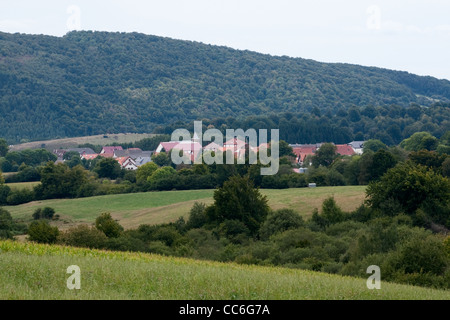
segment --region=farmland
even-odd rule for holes
[[[335,299],[363,300],[414,299],[450,299],[450,292],[382,282],[381,290],[369,290],[366,286],[366,279],[345,277],[310,271],[282,268],[241,265],[168,257],[150,254],[114,252],[48,245],[0,241],[0,252],[2,265],[0,276],[2,283],[0,291],[0,299],[158,299],[185,299],[190,300],[227,299],[258,300]],[[81,290],[70,290],[66,288],[67,267],[75,264],[81,268]]]
[[[52,207],[61,217],[60,227],[64,228],[79,223],[93,223],[102,212],[109,212],[126,228],[134,228],[142,224],[158,224],[175,221],[182,215],[186,220],[190,209],[196,201],[211,204],[214,190],[191,190],[187,191],[170,191],[111,195],[74,199],[61,199],[37,201],[17,206],[4,207],[11,213],[14,218],[29,221],[35,209],[45,207]],[[323,200],[330,196],[334,196],[337,203],[343,210],[350,211],[358,207],[364,200],[364,186],[345,186],[343,187],[297,188],[279,190],[267,189],[260,190],[268,199],[269,206],[274,209],[288,208],[293,209],[306,218],[310,216],[314,208],[320,208]]]
[[[10,151],[19,151],[27,149],[31,149],[44,148],[50,151],[61,148],[74,148],[82,144],[105,145],[116,143],[120,144],[123,143],[133,143],[137,141],[155,136],[154,134],[120,133],[121,134],[99,135],[88,136],[82,137],[78,137],[58,139],[50,140],[29,142],[15,145],[12,146]]]

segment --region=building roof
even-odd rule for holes
[[[123,150],[122,146],[104,146],[101,152],[102,153],[114,153],[114,151],[119,150]]]
[[[99,156],[107,158],[112,158],[114,157],[114,153],[100,153]]]
[[[141,149],[137,148],[129,148],[131,149],[121,150],[115,150],[114,153],[114,157],[120,157],[129,156],[134,159],[141,156],[146,156],[150,157],[151,156],[153,152],[151,151],[142,151]]]
[[[244,147],[246,143],[245,142],[241,140],[236,137],[225,142],[224,144],[225,148],[227,146],[237,146]]]
[[[351,147],[355,149],[359,149],[363,148],[363,145],[365,141],[353,141],[347,144],[351,146]]]
[[[346,155],[350,156],[355,154],[355,152],[351,146],[349,145],[336,145],[337,151],[336,149],[336,153],[342,155]]]
[[[80,157],[83,159],[90,160],[97,158],[99,155],[100,154],[95,154],[95,153],[93,154],[84,154]]]
[[[222,150],[223,148],[224,147],[214,142],[212,142],[203,148],[205,149],[203,150],[209,150],[213,151]]]
[[[95,151],[93,149],[89,148],[69,148],[64,150],[67,152],[78,152],[80,155],[85,154],[95,154]]]
[[[316,145],[302,145],[304,146],[299,146],[293,147],[293,153],[297,156],[298,160],[299,161],[303,162],[305,158],[309,155],[314,155],[317,149]]]

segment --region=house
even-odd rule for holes
[[[366,141],[353,141],[347,144],[350,146],[351,146],[356,154],[361,155],[363,152],[364,142]]]
[[[141,149],[137,148],[128,148],[130,149],[122,150],[118,150],[114,151],[113,159],[114,158],[116,158],[129,157],[135,161],[135,163],[138,167],[142,166],[142,165],[152,161],[151,158],[153,151],[142,151]]]
[[[172,141],[168,142],[161,142],[158,146],[155,151],[156,154],[162,152],[170,152],[173,148],[175,146],[180,143],[178,142],[180,141]]]
[[[218,152],[218,151],[222,152],[223,150],[223,146],[218,144],[214,142],[211,142],[211,143],[204,147],[203,150],[205,151],[209,151]]]
[[[95,154],[95,153],[93,154],[83,154],[81,157],[82,161],[83,159],[88,160],[92,160],[98,157],[99,155],[100,154]]]
[[[141,156],[140,156],[135,159],[134,159],[137,166],[139,167],[147,163],[152,162],[151,157],[151,155],[147,157]]]
[[[237,152],[241,149],[245,149],[246,145],[247,144],[243,141],[235,137],[229,140],[224,143],[224,150],[228,150],[231,149],[235,151],[233,152]]]
[[[114,151],[118,150],[122,150],[124,149],[120,146],[104,146],[101,151],[100,154],[114,154]]]
[[[318,148],[319,147],[315,144],[309,144],[301,145],[295,144],[297,145],[289,145],[293,148],[293,152],[296,156],[296,162],[300,164],[301,165],[303,165],[306,157],[309,156],[313,156]]]
[[[345,145],[336,145],[336,153],[340,155],[342,155],[351,156],[355,154],[355,152],[351,146],[347,144],[343,144]]]
[[[138,167],[135,161],[130,157],[118,157],[120,158],[116,158],[116,160],[120,165],[122,169],[133,170],[137,170],[138,168]]]
[[[173,150],[183,151],[184,156],[185,155],[189,155],[190,156],[192,161],[197,157],[202,150],[202,146],[200,143],[192,141],[172,141],[168,142],[161,142],[158,146],[155,152],[155,154],[157,154],[161,152],[169,152]]]
[[[80,157],[87,154],[95,154],[95,151],[90,148],[70,148],[66,149],[57,149],[53,150],[53,153],[57,155],[58,159],[63,159],[65,153],[70,152],[76,152],[80,154]]]

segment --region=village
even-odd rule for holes
[[[69,152],[75,152],[79,153],[81,160],[92,160],[98,158],[113,158],[119,163],[122,169],[132,170],[136,170],[143,165],[152,161],[152,157],[164,152],[167,153],[177,151],[190,158],[191,162],[198,158],[204,152],[213,152],[218,153],[233,152],[236,158],[244,156],[247,151],[256,153],[263,149],[270,148],[270,143],[263,143],[256,147],[249,146],[248,142],[241,140],[236,137],[225,142],[221,145],[215,142],[212,142],[203,147],[197,135],[195,133],[190,141],[172,141],[160,142],[156,150],[143,150],[139,148],[131,148],[125,149],[121,146],[104,146],[98,154],[92,148],[78,148],[56,149],[52,151],[58,158],[56,163],[64,163],[64,155]],[[291,159],[296,168],[292,169],[298,173],[303,173],[309,164],[308,161],[324,143],[318,143],[316,144],[288,144],[292,149],[295,156]],[[335,144],[336,148],[336,154],[343,156],[361,155],[363,152],[364,141],[353,141],[347,144]]]

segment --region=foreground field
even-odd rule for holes
[[[216,299],[275,300],[326,299],[446,299],[450,299],[450,292],[382,282],[381,290],[368,290],[365,279],[345,277],[309,271],[280,268],[251,266],[200,261],[146,254],[114,252],[4,241],[0,241],[0,278],[2,282],[0,289],[0,299],[162,299],[166,300],[181,299]],[[66,285],[69,275],[66,271],[70,265],[79,265],[81,273],[81,290],[69,290]]]
[[[157,192],[111,195],[77,199],[63,199],[40,201],[33,202],[17,206],[6,207],[13,217],[27,221],[31,220],[31,216],[35,209],[47,206],[54,208],[61,217],[60,227],[64,228],[79,223],[92,223],[103,212],[109,212],[126,228],[133,228],[143,224],[157,224],[175,221],[182,215],[186,220],[190,209],[196,201],[208,204],[213,202],[213,190],[191,190],[187,191],[177,191]],[[273,190],[262,190],[269,200],[269,204],[273,209],[288,208],[294,209],[306,218],[310,216],[314,208],[320,208],[323,200],[330,196],[334,196],[338,205],[347,211],[357,208],[364,200],[365,186],[346,186],[344,187],[327,187]]]

